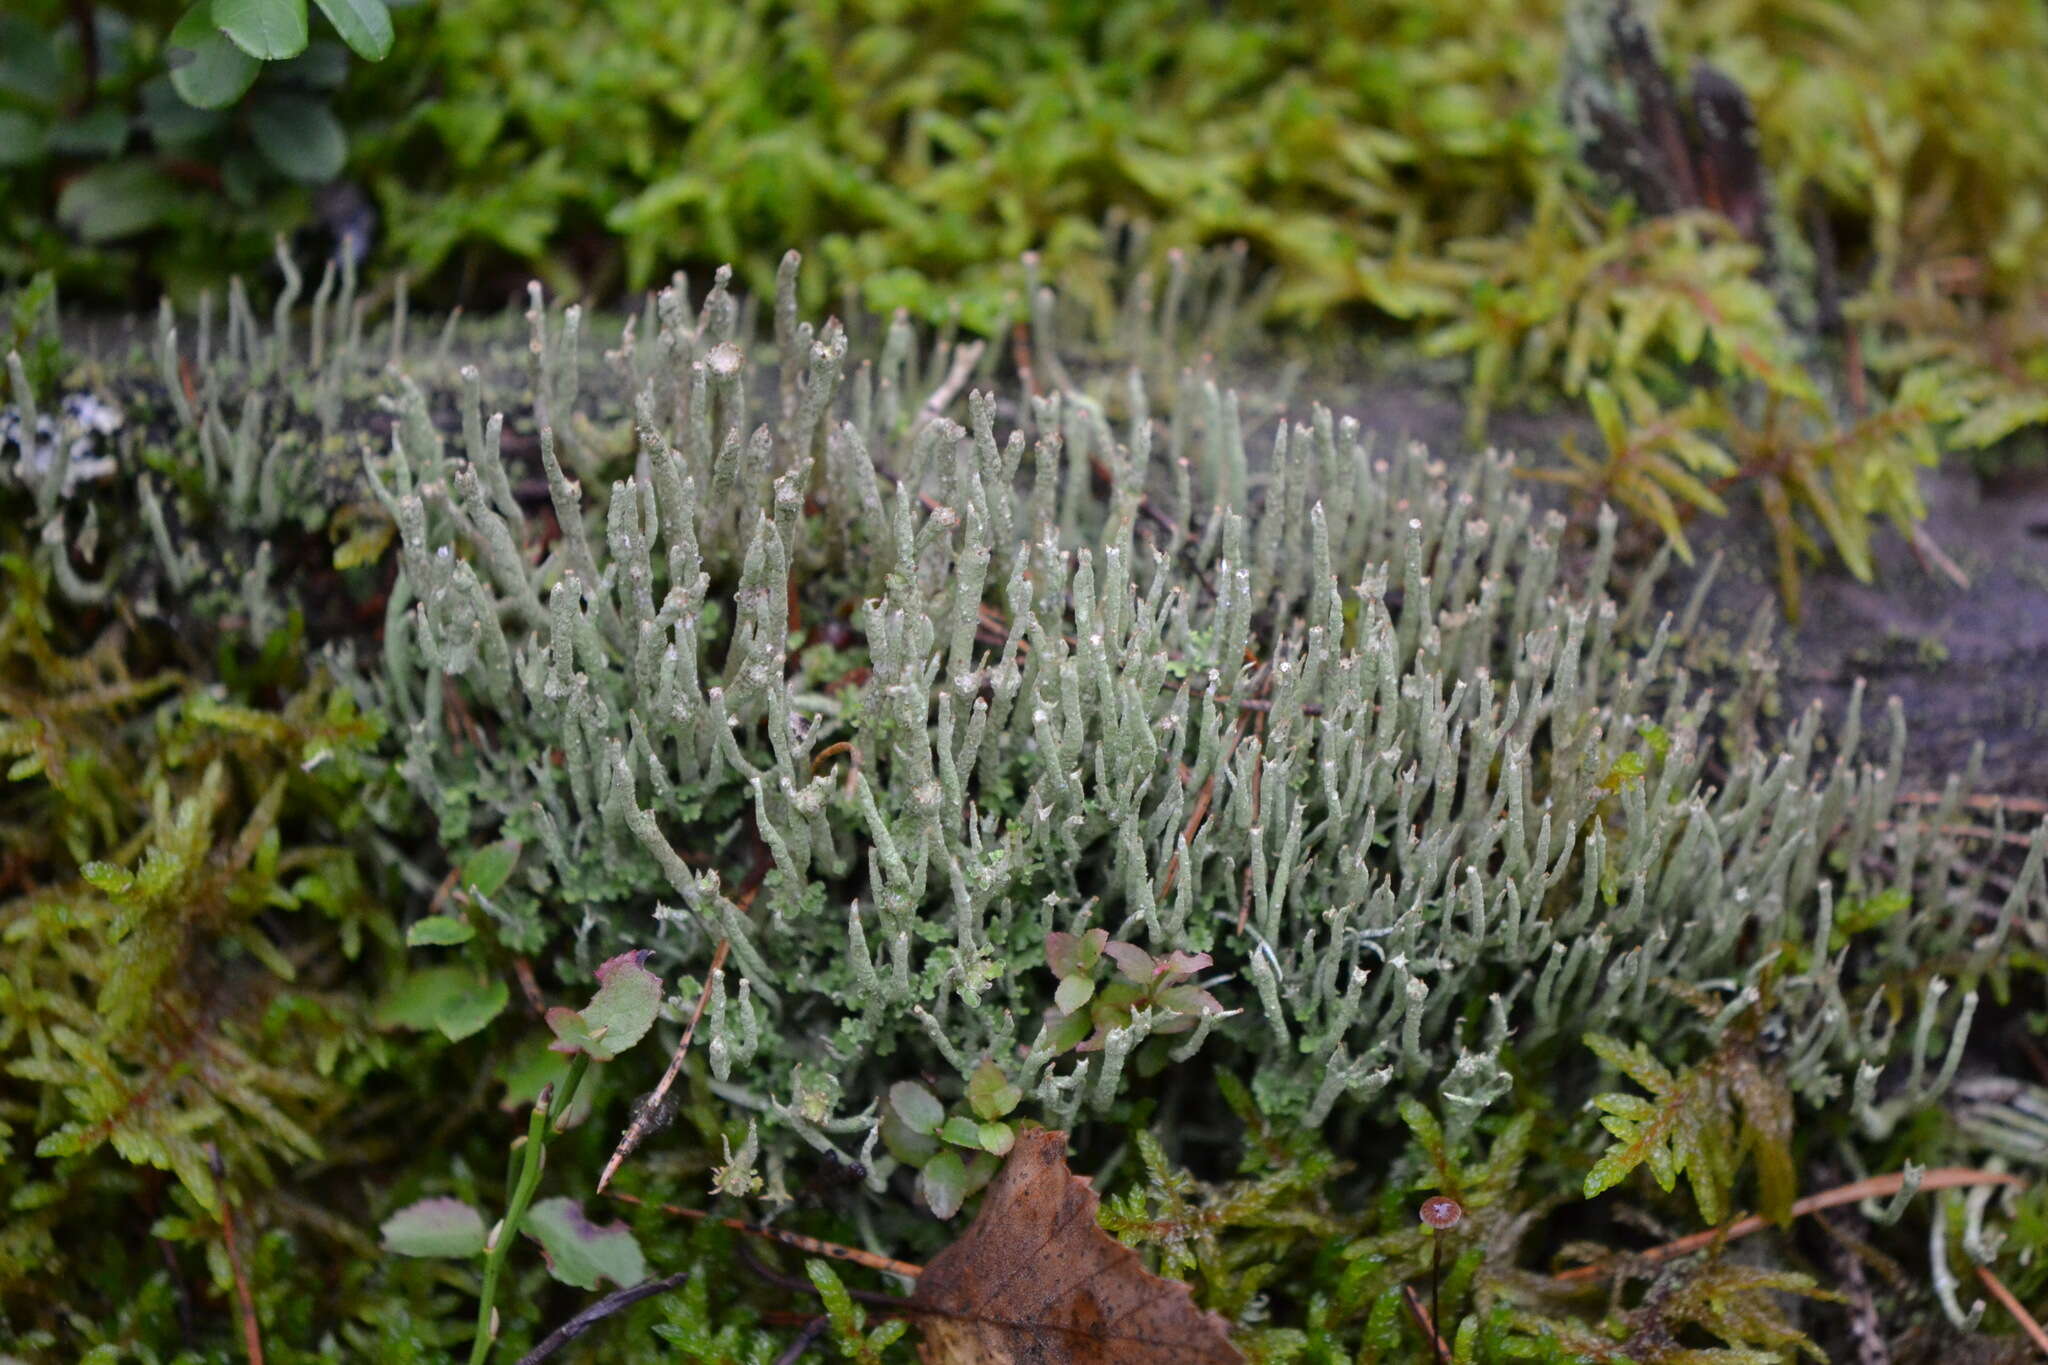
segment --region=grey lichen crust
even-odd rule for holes
[[[1947,834],[1962,782],[1936,807],[1898,807],[1898,708],[1886,757],[1864,762],[1856,717],[1827,745],[1811,714],[1774,750],[1753,742],[1766,650],[1753,638],[1724,702],[1692,685],[1681,662],[1692,621],[1653,618],[1652,574],[1609,596],[1616,523],[1603,514],[1589,563],[1563,564],[1563,518],[1536,510],[1502,455],[1438,461],[1418,447],[1376,453],[1356,422],[1322,408],[1273,426],[1270,459],[1252,459],[1235,396],[1168,363],[1194,294],[1181,262],[1158,302],[1141,282],[1119,328],[1127,369],[1092,390],[1070,378],[1044,297],[1010,393],[977,342],[921,348],[899,320],[863,358],[840,326],[798,320],[791,257],[774,311],[772,370],[721,277],[694,309],[680,286],[661,293],[603,365],[635,397],[633,428],[582,412],[581,314],[529,314],[543,503],[522,496],[475,370],[445,431],[407,379],[389,452],[365,457],[403,545],[376,686],[406,734],[403,774],[435,811],[447,847],[515,837],[528,847],[511,882],[483,904],[507,945],[600,956],[652,944],[689,999],[722,939],[734,979],[716,978],[705,1031],[718,1093],[753,1113],[772,1174],[798,1141],[891,1165],[875,1148],[879,1101],[890,1082],[996,1065],[1028,1095],[1023,1113],[1063,1127],[1117,1110],[1144,1076],[1168,1094],[1209,1065],[1248,1074],[1263,1105],[1304,1122],[1355,1121],[1402,1094],[1426,1094],[1459,1129],[1505,1098],[1529,1059],[1562,1057],[1589,1030],[1649,1041],[1719,1032],[1762,1012],[1790,1089],[1807,1105],[1845,1103],[1874,1132],[1937,1095],[1956,1070],[1983,967],[2014,933],[2041,939],[2043,838],[1997,891]],[[1086,926],[1149,951],[1213,954],[1207,988],[1227,1007],[1170,1036],[1141,1008],[1085,1052],[1054,1047],[1045,935]],[[1839,926],[1889,892],[1912,908],[1847,936]]]

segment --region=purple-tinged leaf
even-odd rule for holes
[[[560,1281],[584,1289],[595,1289],[602,1278],[626,1288],[646,1279],[645,1259],[635,1237],[623,1223],[596,1225],[586,1215],[579,1201],[566,1197],[556,1197],[536,1203],[528,1213],[522,1228],[541,1245],[551,1274]]]
[[[1132,944],[1118,942],[1106,944],[1104,951],[1115,963],[1120,974],[1130,981],[1141,986],[1150,986],[1159,969],[1158,965],[1150,954]]]

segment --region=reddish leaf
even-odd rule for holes
[[[1096,1221],[1098,1199],[1086,1181],[1065,1167],[1065,1133],[1048,1130],[1021,1132],[970,1229],[926,1267],[911,1302],[923,1334],[919,1359],[929,1365],[1243,1365],[1244,1357],[1228,1342],[1226,1320],[1196,1308],[1187,1285],[1160,1278],[1146,1269],[1135,1252],[1101,1230]]]
[[[1132,944],[1118,942],[1105,945],[1104,951],[1115,963],[1120,973],[1128,980],[1140,986],[1149,986],[1157,973],[1158,965],[1150,954]]]
[[[1059,931],[1048,932],[1045,946],[1047,960],[1055,975],[1063,978],[1090,973],[1100,958],[1108,936],[1105,930],[1097,928],[1080,935]]]

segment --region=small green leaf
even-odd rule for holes
[[[910,1131],[929,1136],[937,1133],[945,1120],[944,1108],[930,1092],[917,1083],[906,1081],[892,1085],[889,1092],[889,1101],[892,1109]]]
[[[1085,976],[1069,976],[1061,980],[1055,994],[1055,1005],[1062,1014],[1072,1014],[1081,1009],[1094,996],[1095,984],[1092,978]]]
[[[1021,1089],[1009,1081],[1002,1071],[992,1061],[984,1060],[977,1067],[968,1082],[967,1095],[970,1105],[978,1117],[985,1120],[999,1119],[1013,1110],[1022,1099]]]
[[[1602,1157],[1587,1174],[1583,1183],[1583,1193],[1586,1198],[1593,1198],[1615,1185],[1631,1171],[1636,1163],[1625,1148],[1614,1148]]]
[[[917,1192],[929,1209],[940,1219],[950,1219],[958,1212],[968,1193],[968,1179],[966,1167],[957,1153],[949,1149],[933,1157],[921,1170],[917,1182]]]
[[[306,45],[308,38],[306,0],[212,0],[212,22],[250,57],[263,61],[283,60],[296,56]]]
[[[556,1052],[566,1054],[584,1053],[599,1061],[611,1060],[616,1054],[605,1045],[605,1029],[591,1027],[580,1012],[564,1006],[554,1006],[545,1011],[544,1020],[558,1040],[550,1046]]]
[[[58,219],[88,244],[98,244],[130,236],[157,226],[173,213],[183,200],[175,183],[151,161],[129,160],[100,166],[70,181],[57,201]]]
[[[212,22],[208,0],[202,0],[191,8],[171,31],[164,56],[174,90],[185,101],[196,108],[217,109],[233,104],[251,87],[262,64],[229,40]]]
[[[1085,1040],[1093,1030],[1093,1020],[1088,1012],[1075,1012],[1057,1020],[1050,1026],[1052,1031],[1051,1042],[1055,1055],[1071,1050]]]
[[[503,980],[490,980],[477,990],[465,993],[448,1002],[435,1019],[435,1027],[451,1041],[458,1041],[480,1031],[503,1010],[509,999],[509,989]]]
[[[621,1222],[601,1226],[590,1221],[578,1200],[557,1196],[534,1204],[521,1227],[541,1245],[550,1273],[559,1281],[584,1289],[595,1289],[602,1279],[626,1288],[647,1278],[644,1256],[631,1230]]]
[[[218,111],[199,107],[181,94],[172,75],[167,73],[145,82],[140,91],[141,105],[140,124],[159,148],[169,149],[185,147],[220,130],[225,117]]]
[[[330,181],[344,168],[347,152],[346,134],[329,106],[320,99],[295,92],[264,95],[249,108],[250,128],[256,146],[275,169],[296,180],[316,184]]]
[[[408,946],[452,946],[468,941],[475,936],[475,929],[464,920],[445,915],[435,915],[418,920],[408,928],[406,938]]]
[[[614,1056],[639,1042],[653,1026],[663,997],[661,978],[644,966],[650,950],[633,950],[613,957],[599,967],[596,974],[600,987],[581,1015],[588,1029],[603,1032],[606,1049]]]
[[[393,43],[393,28],[387,7],[382,0],[316,0],[320,9],[348,46],[367,61],[380,61],[389,54]]]
[[[416,1257],[468,1257],[481,1252],[485,1247],[486,1229],[482,1216],[475,1208],[454,1198],[441,1197],[421,1200],[396,1212],[381,1225],[385,1249],[401,1255]]]
[[[49,152],[59,155],[103,159],[119,155],[127,146],[130,122],[122,109],[107,105],[100,105],[90,110],[61,120],[49,130],[46,143]]]
[[[962,1115],[953,1115],[946,1120],[939,1135],[953,1145],[974,1149],[981,1146],[980,1125],[972,1118]]]
[[[96,860],[85,864],[81,869],[81,875],[90,885],[111,896],[118,896],[130,890],[134,884],[134,877],[130,872],[114,864]]]
[[[520,1048],[502,1060],[496,1069],[496,1078],[504,1085],[505,1091],[497,1106],[506,1113],[532,1107],[544,1085],[562,1083],[571,1064],[570,1059],[553,1051],[548,1040],[536,1036],[521,1044]],[[587,1082],[577,1090],[576,1102],[579,1107],[592,1088],[592,1083]]]
[[[459,884],[468,891],[486,897],[494,896],[504,885],[515,868],[523,846],[519,840],[508,839],[496,842],[475,851],[462,863],[458,878]]]
[[[881,1138],[884,1146],[898,1161],[913,1168],[921,1168],[939,1149],[939,1144],[933,1137],[910,1129],[891,1106],[884,1110],[881,1126]]]
[[[1045,943],[1047,962],[1057,976],[1064,977],[1089,974],[1100,959],[1108,933],[1098,927],[1080,935],[1059,931],[1048,932]]]
[[[979,1125],[979,1143],[982,1149],[992,1155],[999,1157],[1006,1155],[1014,1144],[1015,1135],[1011,1125],[1001,1122],[984,1122]]]
[[[509,1002],[509,989],[502,980],[484,978],[462,967],[446,966],[410,973],[396,981],[372,1010],[372,1024],[381,1029],[437,1030],[454,1042],[483,1029]]]

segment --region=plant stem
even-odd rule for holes
[[[477,1324],[468,1365],[483,1365],[495,1340],[494,1319],[495,1297],[505,1261],[540,1180],[546,1143],[552,1139],[555,1130],[552,1120],[568,1113],[590,1062],[588,1054],[578,1052],[558,1093],[546,1088],[534,1104],[515,1183],[509,1192],[506,1211],[488,1252],[480,1294]]]

